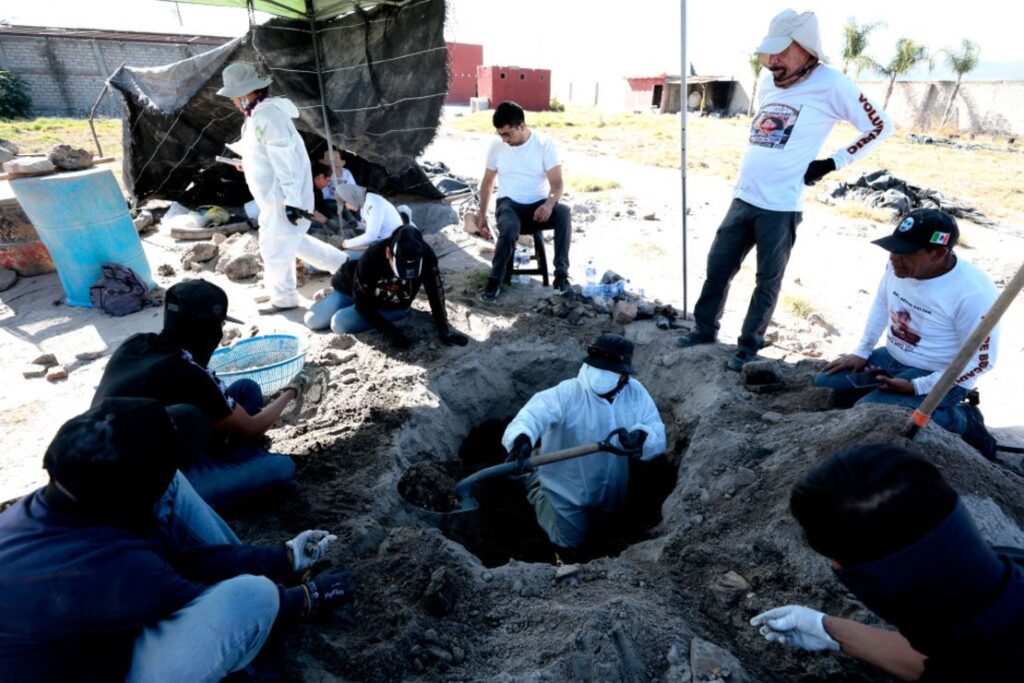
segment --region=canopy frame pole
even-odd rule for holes
[[[325,89],[323,73],[321,66],[320,45],[317,34],[316,21],[316,15],[312,0],[306,0],[307,16],[309,20],[319,90],[321,110],[323,119],[324,133],[327,145],[329,163],[332,179],[334,175],[334,163],[332,134],[325,97]]]
[[[681,159],[680,163],[681,175],[681,214],[682,238],[683,315],[684,319],[688,316],[688,277],[687,212],[687,189],[686,185],[687,171],[687,139],[686,130],[687,108],[687,83],[688,79],[686,41],[686,0],[681,0],[680,7],[680,44],[681,48],[680,57],[681,61],[680,72],[680,130]]]

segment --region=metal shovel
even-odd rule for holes
[[[612,437],[623,434],[628,430],[621,428],[613,431],[602,441],[578,446],[558,451],[532,456],[521,463],[514,461],[497,465],[480,470],[458,482],[455,487],[461,501],[459,507],[447,514],[454,514],[473,511],[479,509],[479,504],[472,495],[473,488],[482,481],[528,471],[543,465],[575,458],[602,451],[620,455],[630,456],[641,452],[641,448],[627,450],[611,443]]]

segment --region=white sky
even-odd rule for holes
[[[486,64],[552,68],[556,78],[617,78],[629,75],[675,74],[680,72],[679,0],[636,0],[626,3],[597,2],[593,0],[515,0],[501,3],[490,0],[449,0],[450,16],[446,33],[449,40],[484,44]],[[786,6],[818,13],[826,52],[836,56],[841,45],[841,27],[849,15],[861,22],[884,21],[887,25],[872,35],[870,54],[886,62],[898,37],[912,37],[933,49],[957,46],[965,36],[980,44],[984,62],[1024,62],[1024,51],[1019,36],[1024,20],[1024,4],[1016,0],[893,0],[859,5],[833,0],[806,0],[801,4],[757,3],[746,0],[689,0],[687,10],[688,56],[700,73],[749,78],[746,58],[765,33],[771,17]],[[247,29],[245,10],[176,4],[155,0],[0,0],[0,19],[16,24],[238,35]]]

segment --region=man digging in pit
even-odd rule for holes
[[[495,301],[500,293],[500,285],[522,229],[527,227],[533,230],[550,229],[554,230],[554,289],[564,292],[571,289],[568,276],[571,229],[571,213],[569,207],[559,202],[563,192],[561,164],[554,140],[526,126],[524,110],[515,102],[505,101],[496,106],[492,119],[499,139],[493,141],[488,150],[485,172],[480,184],[480,204],[477,222],[478,233],[487,240],[492,237],[486,218],[495,179],[499,181],[495,215],[498,232],[498,241],[489,278],[480,299],[488,302]]]
[[[793,490],[789,505],[812,549],[830,559],[837,580],[853,595],[898,632],[828,615],[799,605],[779,607],[755,616],[750,623],[769,641],[808,651],[842,651],[904,680],[969,683],[1024,681],[1024,661],[1018,648],[1024,635],[1024,576],[1021,549],[992,547],[980,536],[963,502],[930,462],[901,448],[869,444],[840,451],[806,474]]]
[[[738,372],[765,345],[764,336],[779,296],[785,270],[802,216],[803,187],[813,185],[825,175],[861,159],[894,130],[889,118],[845,75],[827,66],[828,58],[823,54],[816,15],[786,10],[772,19],[768,34],[756,51],[772,77],[758,87],[758,113],[754,118],[732,202],[709,250],[706,279],[694,309],[695,329],[677,341],[683,348],[716,341],[731,281],[751,248],[757,247],[756,284],[738,340],[738,350],[726,366]],[[860,132],[858,138],[825,159],[814,159],[838,121],[848,121]]]
[[[637,452],[636,458],[650,460],[662,454],[666,444],[665,428],[654,402],[644,387],[632,377],[633,343],[618,335],[606,334],[600,336],[589,346],[578,375],[533,396],[510,423],[504,433],[502,443],[511,459],[524,463],[540,441],[542,452],[547,453],[599,441],[615,430],[625,430],[616,437],[624,450]],[[595,539],[626,503],[630,472],[630,457],[599,451],[582,457],[541,466],[526,477],[527,496],[534,509],[537,520],[562,559],[573,558],[578,550]]]
[[[937,209],[919,209],[910,213],[890,235],[872,242],[891,253],[860,341],[855,351],[830,362],[814,380],[815,385],[832,388],[841,404],[887,403],[916,410],[960,349],[999,296],[995,285],[986,274],[954,253],[959,236],[958,222],[950,215]],[[955,385],[931,415],[934,422],[957,434],[964,434],[969,421],[961,404],[980,376],[995,367],[999,333],[998,325],[976,352]],[[885,330],[886,345],[875,349],[875,343]]]

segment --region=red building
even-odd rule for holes
[[[549,109],[551,88],[551,71],[544,69],[525,69],[517,67],[489,66],[482,66],[478,68],[477,88],[478,96],[488,98],[491,109],[504,100],[513,100],[526,110],[535,111],[543,111]]]
[[[445,104],[468,104],[471,98],[477,96],[477,75],[478,69],[483,63],[483,46],[475,44],[453,43],[447,43],[450,76],[448,92]]]

